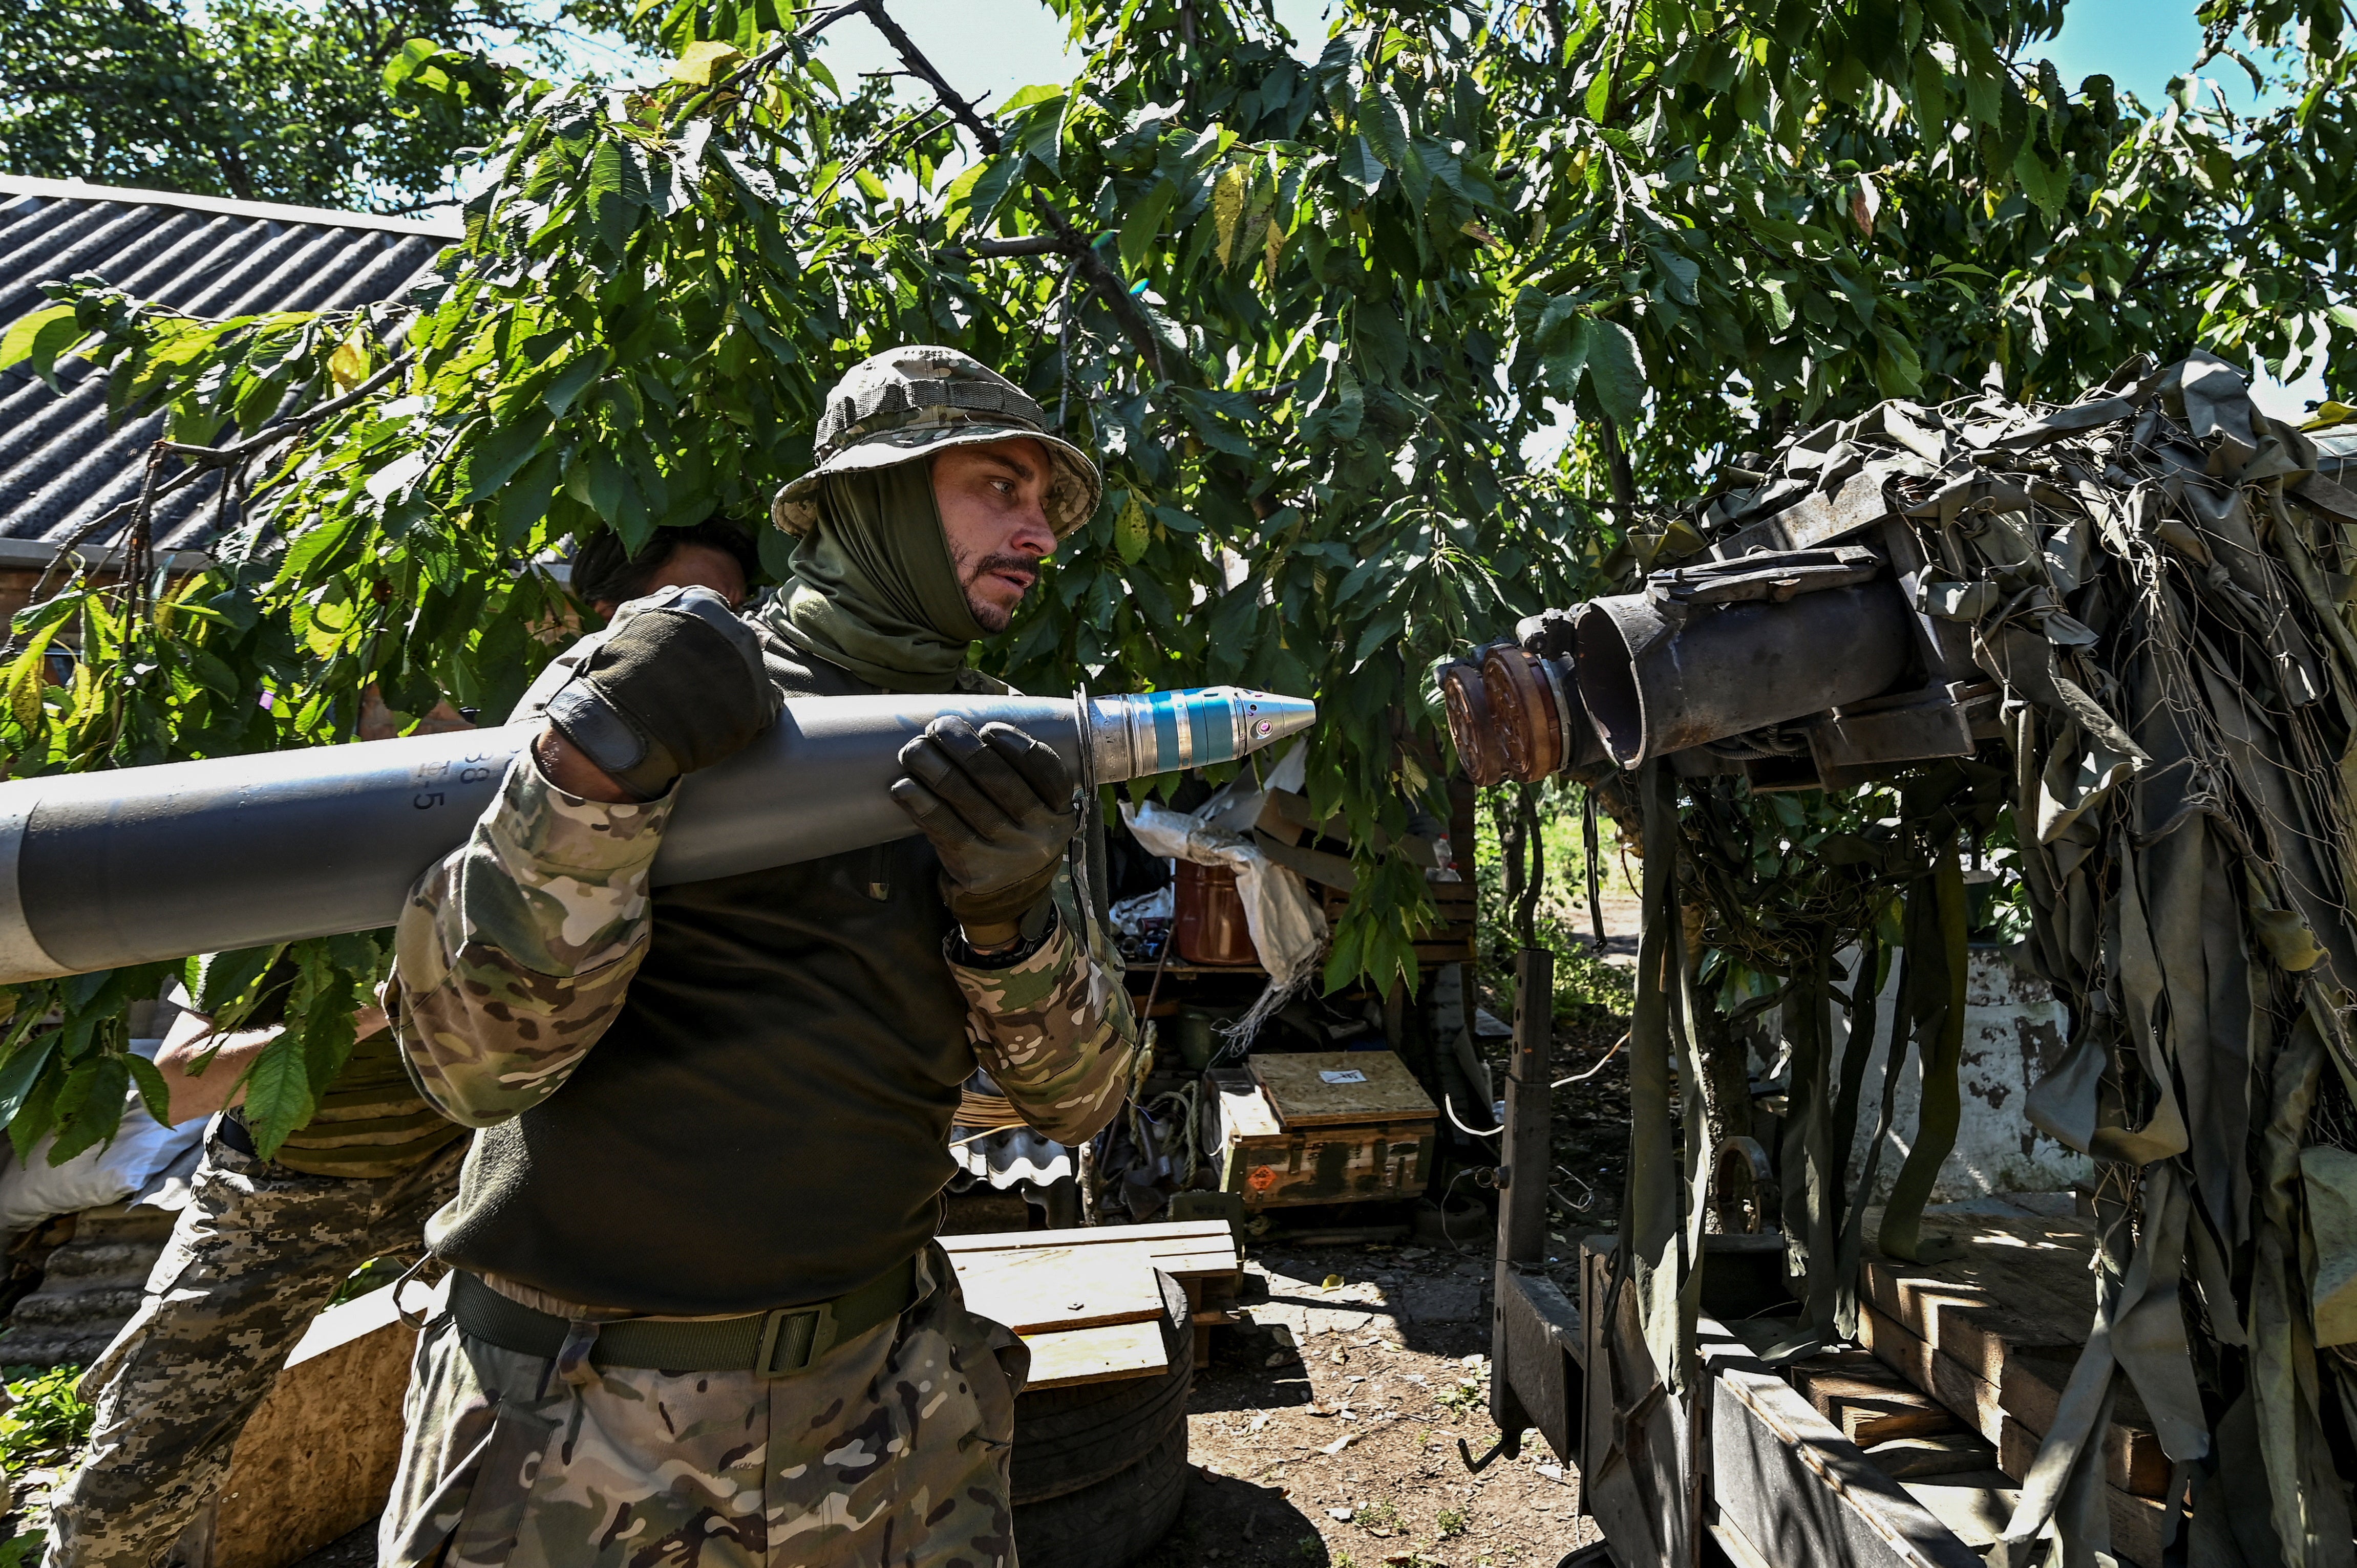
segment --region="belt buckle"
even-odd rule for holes
[[[772,1310],[764,1315],[762,1328],[752,1369],[758,1377],[773,1380],[802,1369],[833,1346],[837,1332],[832,1302],[802,1308]],[[809,1337],[795,1345],[796,1337],[787,1334],[787,1325],[794,1319],[809,1318],[813,1324]],[[782,1340],[790,1360],[784,1366],[777,1363]]]

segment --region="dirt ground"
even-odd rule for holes
[[[1189,1414],[1192,1478],[1178,1523],[1144,1568],[1213,1563],[1340,1568],[1549,1568],[1598,1537],[1593,1522],[1578,1514],[1578,1475],[1533,1434],[1517,1459],[1491,1458],[1500,1435],[1488,1412],[1491,1230],[1485,1225],[1449,1242],[1302,1249],[1277,1238],[1247,1245],[1242,1326],[1213,1331],[1211,1366],[1199,1371]],[[1555,1094],[1555,1190],[1563,1203],[1587,1201],[1586,1209],[1552,1212],[1550,1259],[1557,1282],[1574,1291],[1577,1238],[1614,1224],[1628,1134],[1624,1058],[1616,1055],[1597,1075]],[[1626,1021],[1603,1013],[1557,1029],[1556,1072],[1568,1076],[1596,1067],[1620,1037]],[[1490,1042],[1492,1072],[1502,1072],[1502,1050]]]
[[[1474,1471],[1499,1441],[1488,1411],[1488,1262],[1483,1250],[1359,1247],[1253,1255],[1243,1307],[1252,1326],[1214,1332],[1211,1367],[1199,1371],[1189,1414],[1191,1477],[1184,1509],[1169,1537],[1142,1563],[1159,1568],[1199,1563],[1478,1568],[1554,1563],[1597,1537],[1591,1522],[1577,1517],[1577,1474],[1535,1440],[1513,1461],[1500,1456]]]

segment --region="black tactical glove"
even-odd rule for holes
[[[608,637],[547,703],[547,718],[587,759],[643,801],[662,796],[681,775],[711,766],[742,748],[777,716],[781,698],[764,670],[759,640],[719,594],[706,587],[670,586],[619,608]]]
[[[1079,820],[1071,769],[1053,749],[1004,722],[987,724],[978,732],[962,717],[942,716],[899,754],[907,776],[891,786],[890,794],[931,840],[944,867],[944,897],[972,946],[984,949],[1002,947],[1022,936],[1023,918],[1042,904]]]

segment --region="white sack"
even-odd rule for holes
[[[1217,796],[1198,815],[1180,813],[1154,801],[1121,804],[1122,816],[1133,834],[1150,854],[1232,869],[1253,944],[1272,977],[1272,989],[1283,992],[1307,978],[1325,949],[1328,932],[1323,912],[1300,875],[1268,860],[1245,834],[1209,824],[1205,819],[1218,817],[1226,802]]]
[[[176,1127],[163,1127],[151,1117],[135,1090],[127,1091],[120,1127],[112,1143],[91,1148],[56,1166],[48,1162],[55,1136],[42,1138],[24,1162],[12,1164],[0,1176],[0,1230],[26,1230],[53,1216],[120,1203],[146,1187],[151,1179],[200,1144],[210,1119],[199,1117]],[[139,1055],[152,1058],[161,1041],[137,1040],[131,1043]]]

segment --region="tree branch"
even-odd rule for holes
[[[835,22],[852,15],[864,13],[867,8],[867,0],[845,0],[845,3],[834,5],[797,30],[796,36],[806,39],[817,37]]]
[[[2158,228],[2147,244],[2136,264],[2122,285],[2122,297],[2134,293],[2145,280],[2146,275],[2167,238],[2167,230]]]
[[[933,89],[942,103],[973,136],[985,156],[995,156],[1003,149],[1003,141],[995,127],[980,116],[971,102],[956,92],[878,0],[858,0],[858,6],[883,35],[911,70]]]
[[[1122,279],[1052,203],[1043,199],[1035,204],[1035,210],[1053,228],[1065,253],[1074,258],[1082,274],[1145,360],[1157,380],[1166,379],[1160,340]]]
[[[1621,507],[1633,509],[1637,503],[1631,464],[1615,422],[1607,415],[1598,420],[1599,446],[1607,462],[1609,484],[1615,502]]]
[[[1021,257],[1065,253],[1065,247],[1056,236],[1041,234],[1005,239],[984,239],[968,242],[960,247],[971,254],[982,258]]]
[[[158,440],[157,448],[192,460],[198,468],[226,467],[244,461],[285,436],[350,408],[386,384],[411,361],[405,353],[393,359],[381,371],[346,394],[276,422],[244,441],[217,447]]]
[[[1074,259],[1085,279],[1157,380],[1166,379],[1161,341],[1121,278],[1053,203],[1042,196],[1034,202],[1034,209],[1054,232],[1054,249]],[[881,0],[856,0],[859,6],[892,45],[910,71],[932,88],[943,106],[968,131],[986,156],[1003,152],[1005,142],[995,127],[979,114],[972,103],[955,91],[899,25],[885,10]],[[1020,242],[977,242],[1006,245]],[[998,253],[1046,253],[1028,251]]]

